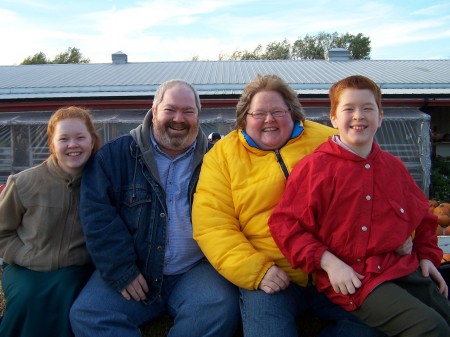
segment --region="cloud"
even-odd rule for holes
[[[441,13],[450,13],[450,3],[448,2],[444,2],[442,3],[433,5],[426,7],[424,7],[412,12],[413,15],[421,16],[425,15],[426,16],[431,16],[435,17]],[[449,15],[448,14],[447,17],[447,21],[449,17]],[[427,4],[423,4],[424,6]]]
[[[370,1],[362,3],[355,0],[338,1],[318,0],[311,2],[292,0],[269,1],[249,0],[212,0],[186,1],[167,0],[143,1],[101,1],[79,0],[75,2],[52,2],[45,0],[3,0],[0,10],[0,31],[8,33],[0,34],[0,43],[5,51],[0,57],[0,64],[18,64],[26,57],[41,51],[51,58],[70,47],[76,47],[93,62],[111,62],[111,54],[118,51],[127,53],[129,62],[187,60],[196,55],[203,59],[217,60],[219,53],[230,54],[237,50],[254,50],[258,44],[265,46],[271,42],[286,39],[291,43],[307,34],[314,35],[320,32],[362,34],[371,38],[372,59],[379,55],[394,59],[405,50],[410,55],[410,48],[416,43],[429,45],[426,55],[438,55],[440,51],[448,58],[448,43],[450,20],[448,1],[440,1],[431,6],[415,2],[403,3],[394,3],[386,1]],[[420,58],[419,50],[415,55]]]

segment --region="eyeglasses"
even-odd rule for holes
[[[246,114],[253,116],[252,117],[256,119],[264,119],[269,113],[272,117],[276,118],[280,118],[286,115],[286,113],[290,110],[277,110],[269,112],[257,110]]]

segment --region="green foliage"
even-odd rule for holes
[[[39,52],[31,56],[30,56],[26,58],[22,61],[21,65],[40,64],[44,64],[51,63],[47,58],[44,52]]]
[[[431,174],[431,198],[438,200],[440,202],[450,202],[450,162],[438,159],[433,162]]]
[[[269,60],[285,60],[290,59],[290,44],[288,40],[284,39],[283,41],[279,42],[274,41],[274,42],[269,43],[266,47],[266,51],[264,55],[264,59]]]
[[[360,33],[355,36],[351,35],[350,36],[348,40],[348,45],[347,49],[349,50],[350,54],[353,59],[370,59],[370,54],[371,50],[370,43],[370,39],[369,37],[365,37]]]
[[[337,32],[330,34],[331,33],[320,32],[316,36],[307,34],[304,38],[300,38],[293,43],[292,52],[293,59],[325,59],[327,52],[333,48],[344,48],[349,50],[351,59],[369,59],[371,50],[370,43],[370,38],[365,36],[361,33],[354,35],[347,33],[339,35]]]
[[[293,59],[325,59],[325,55],[328,50],[336,46],[337,33],[331,34],[321,32],[316,35],[318,36],[310,35],[306,34],[304,38],[300,38],[294,42],[292,49],[292,53]]]
[[[73,64],[84,63],[88,63],[91,61],[87,58],[83,58],[83,56],[79,49],[74,47],[68,47],[68,48],[65,52],[59,53],[51,63],[58,64],[67,64],[71,63]]]
[[[246,50],[242,51],[238,50],[234,51],[228,59],[224,54],[219,54],[219,60],[229,59],[232,60],[270,60],[325,59],[327,52],[333,48],[344,48],[348,50],[352,59],[369,59],[371,50],[370,43],[370,38],[365,36],[361,33],[354,35],[347,33],[339,35],[337,32],[331,34],[329,33],[321,32],[316,35],[305,35],[305,37],[297,39],[292,45],[287,39],[280,41],[274,41],[269,43],[265,48],[260,44],[252,51]]]
[[[245,50],[243,51],[236,50],[233,53],[230,57],[231,60],[258,60],[263,59],[262,46],[260,43],[254,50],[253,52]]]
[[[90,60],[88,58],[84,58],[82,54],[78,48],[72,47],[68,47],[66,51],[60,53],[52,60],[48,59],[43,52],[39,52],[32,56],[27,57],[22,61],[21,65],[40,64],[67,64],[71,63],[73,64],[86,63],[90,63]]]

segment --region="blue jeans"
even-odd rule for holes
[[[331,336],[338,337],[382,337],[386,335],[373,328],[368,327],[352,314],[334,304],[323,294],[318,293],[315,287],[302,287],[295,284],[291,283],[286,290],[272,294],[267,294],[261,290],[255,290],[251,291],[240,288],[240,303],[243,327],[245,337],[297,337],[296,318],[308,311],[322,320],[329,323],[319,334],[320,337]]]
[[[217,273],[208,262],[203,261],[183,274],[171,276],[165,276],[161,294],[156,301],[147,304],[133,300],[128,301],[118,292],[109,287],[102,279],[98,271],[95,272],[71,308],[70,319],[75,336],[107,337],[141,337],[140,326],[150,322],[163,314],[168,313],[174,317],[174,324],[167,336],[174,337],[233,336],[240,321],[238,288],[233,285]]]

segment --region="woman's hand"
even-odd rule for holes
[[[289,285],[290,281],[288,275],[281,269],[278,266],[274,265],[270,267],[264,276],[259,285],[259,289],[263,290],[265,293],[270,294],[286,289]]]
[[[411,236],[409,236],[407,240],[399,247],[395,250],[396,253],[401,256],[409,254],[412,252],[413,244],[413,240]]]

